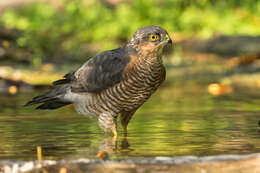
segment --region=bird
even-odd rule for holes
[[[63,78],[52,83],[55,88],[41,95],[34,97],[23,106],[41,104],[35,109],[56,109],[68,105],[73,104],[77,112],[84,115],[97,118],[100,128],[107,132],[113,133],[114,137],[118,137],[117,126],[117,118],[120,115],[121,124],[123,129],[123,133],[127,135],[127,126],[137,109],[155,92],[165,79],[166,75],[166,71],[163,62],[163,57],[166,47],[171,48],[173,43],[167,31],[159,26],[146,26],[137,30],[133,35],[129,42],[121,47],[114,49],[105,51],[100,53],[86,61],[79,69],[67,73]]]

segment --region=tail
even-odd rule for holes
[[[62,100],[62,97],[66,94],[66,90],[68,86],[65,85],[59,88],[56,88],[48,92],[38,96],[34,97],[31,101],[27,102],[24,106],[28,106],[36,104],[38,104],[42,103],[42,104],[35,108],[38,109],[56,109],[65,106],[69,104],[73,104],[71,102]]]

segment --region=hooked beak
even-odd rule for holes
[[[170,47],[171,47],[173,43],[170,37],[166,38],[162,43],[162,45],[166,46],[166,45]]]
[[[164,54],[167,55],[171,54],[173,52],[173,48],[172,47],[173,43],[170,37],[169,36],[166,40],[165,38],[165,47],[163,49]]]
[[[165,39],[165,41],[168,43],[166,44],[172,45],[173,43],[171,39],[168,34],[166,34]]]
[[[158,48],[166,49],[167,51],[167,52],[171,52],[169,51],[168,50],[172,49],[172,45],[173,43],[170,37],[168,35],[161,43],[156,46]]]
[[[167,40],[167,43],[172,45],[172,41],[169,37]]]

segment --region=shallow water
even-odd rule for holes
[[[53,111],[44,111],[34,110],[34,107],[25,108],[21,106],[28,100],[39,93],[27,93],[14,96],[0,95],[0,132],[1,136],[0,145],[0,159],[17,160],[27,160],[36,159],[36,147],[41,146],[43,150],[43,155],[44,159],[74,159],[86,157],[94,158],[98,151],[107,151],[112,158],[118,158],[135,157],[137,158],[159,156],[171,156],[194,155],[200,156],[226,154],[243,154],[247,153],[260,152],[260,133],[259,135],[257,124],[260,119],[260,95],[259,91],[248,92],[245,90],[239,91],[235,90],[233,94],[226,96],[217,97],[211,96],[207,93],[207,86],[195,84],[175,85],[177,84],[168,84],[158,90],[149,101],[144,104],[136,113],[129,125],[127,138],[123,138],[121,126],[119,128],[120,134],[117,141],[114,141],[111,134],[105,134],[99,129],[96,119],[88,118],[78,114],[74,110],[72,106]]]

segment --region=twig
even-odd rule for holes
[[[41,146],[37,146],[37,159],[41,166],[41,168],[43,172],[44,173],[48,173],[48,172],[44,167],[43,169],[42,155],[42,150]]]

